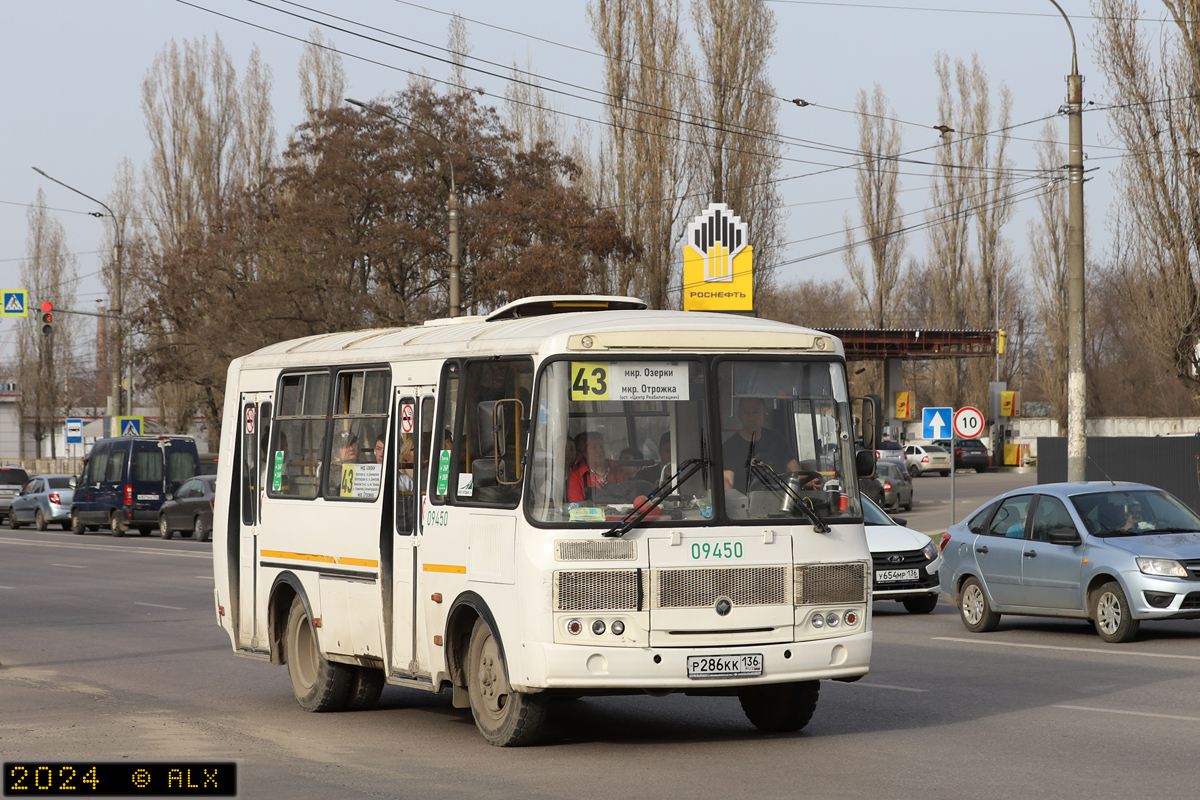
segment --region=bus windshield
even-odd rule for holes
[[[626,516],[642,499],[693,459],[710,458],[713,451],[706,434],[706,388],[703,365],[700,361],[632,360],[614,361],[556,361],[546,365],[540,378],[534,442],[528,483],[530,516],[537,522],[568,525],[609,524]],[[672,491],[665,501],[645,518],[642,524],[673,521],[703,521],[713,519],[711,470],[705,466]]]
[[[835,362],[725,359],[717,367],[721,437],[719,464],[724,487],[724,512],[731,521],[781,519],[803,524],[809,520],[797,504],[811,502],[814,511],[828,519],[862,517],[853,460],[854,448],[844,366]]]

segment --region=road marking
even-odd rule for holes
[[[1167,719],[1200,722],[1200,717],[1195,717],[1145,712],[1098,708],[1082,706],[1068,705],[1055,705],[1054,708],[1115,714]]]
[[[0,586],[0,589],[14,589],[17,587],[7,586]]]
[[[871,688],[875,688],[909,692],[921,693],[928,692],[928,689],[916,688],[884,684],[867,683],[859,682],[855,682],[851,685]]]
[[[50,565],[54,566],[71,568],[82,569],[86,569],[86,566],[78,565],[61,564],[57,563],[53,563]]]
[[[197,575],[193,578],[212,580],[216,580],[214,575]]]
[[[186,608],[169,606],[150,603],[139,602],[135,602],[134,605],[144,606],[157,608],[173,610],[187,610]]]
[[[171,547],[159,548],[152,545],[138,545],[122,546],[116,542],[110,545],[70,544],[65,544],[16,538],[0,533],[0,545],[26,545],[38,547],[77,550],[84,550],[111,553],[119,553],[124,557],[131,553],[186,558],[197,558],[211,561],[212,554],[183,552]]]
[[[1152,653],[1115,649],[1087,648],[1030,644],[994,641],[953,637],[932,637],[932,640],[957,642],[973,644],[1049,650],[1092,653],[1111,655],[1190,660],[1200,660],[1200,656]]]

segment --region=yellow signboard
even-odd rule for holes
[[[1003,391],[1001,394],[1001,404],[1000,417],[1016,417],[1020,416],[1020,391]]]
[[[914,416],[914,411],[911,391],[899,391],[895,393],[895,419],[910,419]]]
[[[748,243],[748,227],[722,203],[711,203],[705,212],[694,219],[689,225],[685,239],[683,281],[684,286],[683,307],[685,311],[753,311],[753,249]]]

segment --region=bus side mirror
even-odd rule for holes
[[[855,460],[857,477],[870,477],[874,474],[876,463],[875,452],[872,447],[871,449],[857,450]]]

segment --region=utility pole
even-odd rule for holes
[[[1073,482],[1086,481],[1086,462],[1087,456],[1086,421],[1085,320],[1086,311],[1085,288],[1083,182],[1082,87],[1083,81],[1078,69],[1075,37],[1069,18],[1056,0],[1051,0],[1067,23],[1072,38],[1072,71],[1068,77],[1067,110],[1069,125],[1069,150],[1068,241],[1067,250],[1068,272],[1068,375],[1067,398],[1068,423],[1067,444],[1067,480]]]
[[[120,223],[112,209],[105,203],[49,175],[38,167],[33,167],[34,171],[51,181],[80,195],[102,207],[113,221],[115,242],[113,249],[113,280],[112,305],[109,316],[113,317],[112,329],[109,334],[110,374],[111,380],[109,397],[107,398],[106,415],[112,425],[107,435],[114,436],[119,435],[119,431],[115,430],[116,417],[122,413],[121,396],[121,337],[120,320],[122,308],[121,277],[121,262],[123,247],[123,240]],[[100,217],[106,216],[98,212],[90,212],[91,216]],[[127,403],[132,412],[132,395]]]

